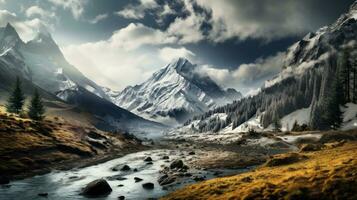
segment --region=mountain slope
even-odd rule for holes
[[[26,43],[22,41],[14,28],[9,23],[7,26],[0,29],[0,78],[2,78],[0,84],[0,94],[2,94],[0,100],[4,101],[12,87],[13,82],[17,76],[22,79],[24,90],[27,95],[31,94],[35,87],[39,89],[43,97],[48,101],[65,101],[73,107],[72,112],[76,112],[80,111],[86,115],[91,115],[91,117],[97,120],[90,120],[95,126],[105,130],[115,131],[120,130],[135,133],[140,133],[151,132],[154,128],[154,132],[158,133],[167,127],[160,124],[146,120],[113,104],[101,87],[86,77],[74,67],[67,62],[59,48],[48,32],[41,32],[32,40]]]
[[[194,132],[205,132],[209,131],[218,132],[222,131],[229,132],[236,132],[247,131],[251,128],[262,130],[272,127],[273,122],[281,119],[295,111],[307,111],[309,112],[305,115],[306,119],[299,119],[307,122],[309,126],[315,129],[324,129],[337,128],[338,121],[343,120],[342,126],[349,124],[357,124],[356,117],[347,121],[340,118],[340,112],[346,110],[339,107],[347,103],[353,104],[357,104],[357,86],[352,84],[356,78],[357,28],[357,2],[355,2],[347,13],[341,16],[335,23],[330,26],[322,28],[315,33],[311,33],[307,35],[301,40],[287,50],[285,60],[285,65],[282,71],[274,79],[267,81],[259,94],[210,111],[187,122],[183,130],[188,131],[188,129]],[[302,115],[295,113],[295,118],[291,116],[289,124],[283,124],[286,129],[291,128],[295,120]],[[347,90],[346,83],[354,89]],[[355,116],[357,115],[357,111],[353,111]],[[225,115],[224,119],[218,116]],[[347,66],[351,67],[347,72]]]
[[[225,90],[223,89],[207,76],[202,76],[196,72],[197,66],[192,64],[186,59],[182,58],[175,60],[162,69],[155,73],[147,80],[142,84],[125,88],[122,92],[116,94],[112,92],[111,93],[112,100],[115,104],[127,109],[141,116],[159,121],[164,119],[170,118],[176,120],[176,122],[181,123],[194,115],[203,113],[211,109],[237,99],[241,98],[241,94],[233,89]]]

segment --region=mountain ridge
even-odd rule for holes
[[[335,23],[320,29],[314,33],[309,33],[302,39],[288,48],[285,55],[284,66],[281,72],[272,79],[267,81],[258,94],[254,96],[244,98],[238,101],[210,111],[189,120],[178,132],[222,132],[226,133],[243,132],[247,132],[252,129],[259,131],[272,130],[274,121],[279,121],[284,118],[285,121],[289,119],[287,123],[282,125],[285,130],[290,130],[293,126],[294,120],[307,122],[308,126],[314,129],[328,129],[332,127],[336,128],[334,124],[341,119],[343,129],[356,127],[357,121],[356,117],[352,118],[345,116],[345,109],[339,109],[339,102],[342,102],[341,107],[345,108],[348,104],[350,108],[353,103],[357,104],[356,100],[357,92],[350,91],[350,99],[341,98],[340,92],[346,93],[345,89],[337,89],[340,79],[341,74],[345,69],[346,65],[341,64],[341,59],[345,59],[346,62],[354,63],[350,60],[355,59],[357,43],[357,1],[350,8],[350,10],[337,19]],[[357,110],[351,110],[349,115],[353,116],[353,111],[357,116]],[[342,117],[338,119],[339,113],[333,113],[338,111],[342,112]],[[344,57],[347,51],[350,55],[348,58]],[[302,117],[306,118],[302,120],[296,117]],[[346,76],[353,76],[353,74],[347,74]]]
[[[228,92],[220,87],[211,79],[207,76],[200,75],[196,71],[197,66],[193,64],[184,58],[179,58],[174,60],[163,68],[154,73],[149,79],[138,85],[126,87],[122,92],[112,93],[112,101],[116,104],[146,118],[160,121],[161,120],[171,120],[172,124],[177,124],[181,123],[191,116],[199,114],[217,106],[232,101],[241,97],[241,94],[237,92],[233,89],[229,89]]]
[[[40,89],[42,96],[48,101],[52,101],[65,102],[77,108],[72,110],[71,112],[83,111],[91,116],[96,120],[91,120],[94,126],[99,127],[104,130],[117,131],[119,130],[123,132],[128,131],[132,133],[142,133],[151,132],[150,128],[154,129],[157,133],[166,127],[158,123],[146,120],[132,113],[113,104],[101,87],[91,80],[86,77],[66,60],[61,51],[52,37],[49,32],[39,32],[34,39],[24,43],[20,38],[15,29],[11,24],[7,24],[7,26],[0,29],[0,50],[3,50],[0,55],[0,77],[4,76],[3,80],[0,84],[0,93],[5,94],[3,97],[10,91],[16,77],[20,78],[24,84],[24,88],[27,95],[31,93],[35,88]],[[6,100],[1,98],[2,101]]]

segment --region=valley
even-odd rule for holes
[[[0,6],[10,5],[9,11],[0,9],[0,200],[64,199],[75,200],[93,199],[108,200],[117,199],[142,200],[165,199],[170,200],[247,199],[357,199],[357,68],[357,1],[347,4],[332,16],[329,9],[322,9],[328,1],[319,6],[319,11],[329,14],[319,19],[315,4],[306,1],[289,1],[267,4],[261,1],[257,4],[228,1],[181,0],[175,1],[141,0],[136,2],[112,6],[113,2],[100,4],[90,1],[38,1],[20,6],[21,13],[12,12],[14,5],[8,1],[0,1]],[[227,18],[220,15],[238,11],[237,13]],[[38,6],[49,6],[48,12]],[[26,19],[25,24],[18,21],[21,17]],[[124,10],[110,10],[119,6]],[[92,9],[99,13],[92,17]],[[40,18],[49,18],[44,24]]]

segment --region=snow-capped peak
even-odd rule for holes
[[[18,34],[14,28],[10,23],[7,23],[6,28],[5,26],[2,30],[0,41],[0,52],[8,51],[9,49],[22,45],[23,43]]]
[[[225,103],[231,102],[237,98],[241,98],[240,93],[229,90],[227,91],[223,89],[207,76],[202,76],[195,71],[196,66],[184,58],[179,58],[174,60],[163,68],[154,74],[142,84],[132,87],[128,87],[118,94],[113,95],[113,93],[107,92],[108,95],[112,97],[112,101],[116,104],[142,116],[154,120],[162,122],[168,119],[178,122],[183,122],[190,116],[202,113]]]

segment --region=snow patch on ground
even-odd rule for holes
[[[263,131],[264,128],[263,127],[261,124],[261,118],[262,114],[260,115],[254,116],[254,117],[250,119],[246,122],[242,124],[232,131],[237,132],[247,132],[251,129],[255,130],[256,131]]]
[[[295,135],[291,135],[281,136],[277,136],[284,141],[290,143],[295,143],[298,139],[305,138],[312,138],[317,140],[321,138],[322,134],[313,134],[309,133],[311,134]]]
[[[343,114],[343,123],[342,130],[347,130],[356,129],[357,127],[357,104],[349,103],[348,103],[342,108]]]
[[[287,115],[281,119],[282,129],[282,131],[290,131],[292,128],[295,121],[300,125],[304,124],[308,124],[310,120],[311,107],[307,108],[299,109]]]

